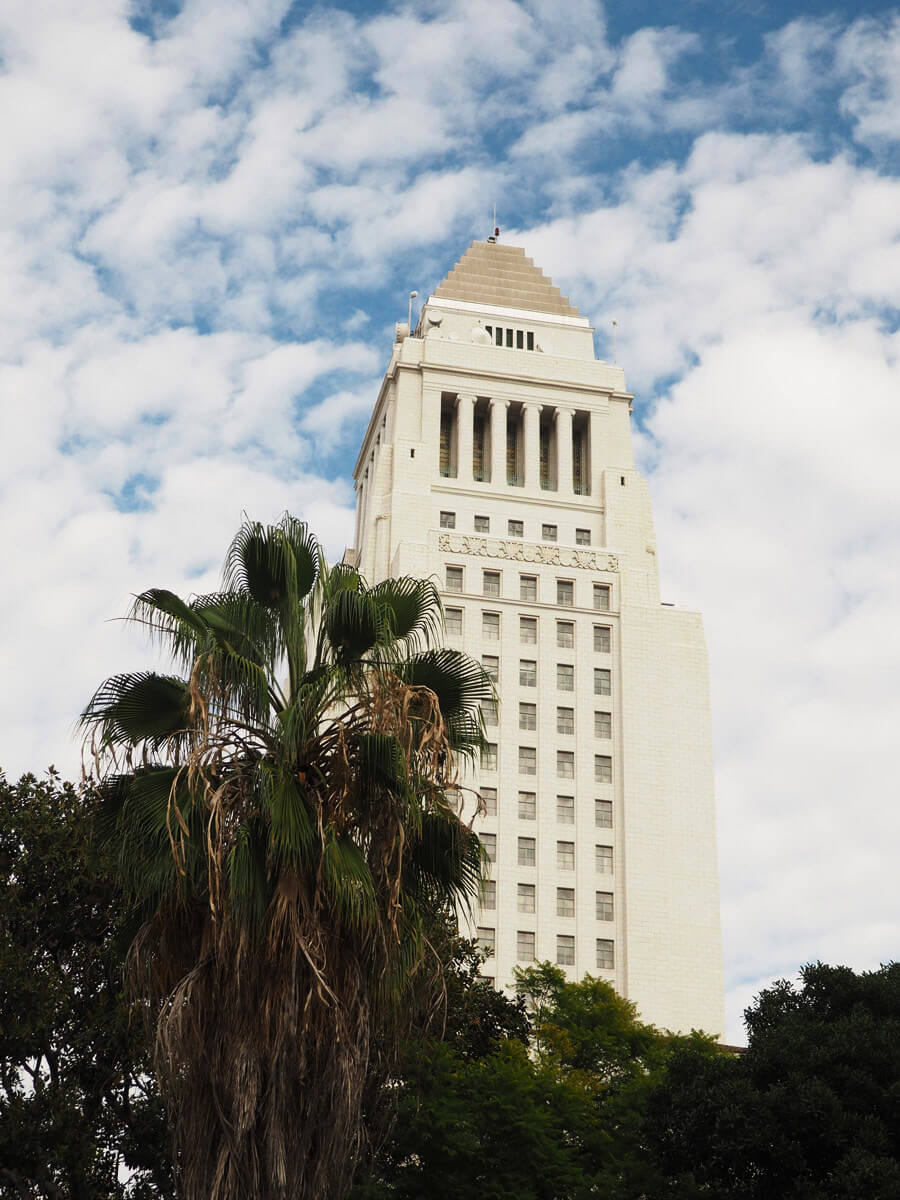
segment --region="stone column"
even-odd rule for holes
[[[589,494],[596,499],[601,498],[601,485],[605,454],[606,414],[592,409],[590,413],[589,436],[589,451],[588,462],[590,474],[589,479]]]
[[[457,480],[462,484],[467,485],[473,482],[473,411],[476,398],[473,394],[462,393],[457,396]]]
[[[492,397],[490,402],[491,422],[491,482],[493,486],[505,486],[507,482],[506,471],[507,436],[507,412],[510,402]]]
[[[569,409],[557,408],[556,413],[557,484],[558,494],[573,495],[573,443],[572,439],[573,415]]]
[[[542,405],[532,402],[525,402],[523,406],[524,446],[524,488],[538,490],[540,485],[540,416]]]

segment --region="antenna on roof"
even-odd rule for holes
[[[612,319],[613,335],[614,366],[617,365],[617,325],[618,323],[616,319]]]
[[[487,238],[487,241],[495,244],[499,236],[500,231],[497,225],[496,208],[496,203],[493,204],[493,234]]]

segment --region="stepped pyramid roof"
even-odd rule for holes
[[[519,309],[560,316],[579,317],[579,313],[525,253],[524,249],[496,242],[474,241],[432,295],[437,298],[462,301],[467,303]]]

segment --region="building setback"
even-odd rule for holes
[[[445,605],[448,643],[479,657],[497,681],[499,702],[484,709],[490,749],[463,781],[481,794],[487,811],[475,824],[493,861],[491,880],[474,920],[489,958],[483,970],[500,986],[511,985],[515,965],[547,959],[560,963],[571,978],[599,974],[635,1003],[643,1019],[672,1030],[724,1030],[711,738],[706,654],[700,616],[660,602],[656,545],[647,486],[634,467],[630,422],[631,403],[622,368],[595,359],[592,328],[522,251],[491,240],[474,243],[424,305],[415,332],[398,325],[397,338],[354,473],[357,496],[355,547],[347,554],[369,581],[402,574],[437,578]]]

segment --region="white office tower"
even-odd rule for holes
[[[646,483],[634,469],[630,424],[631,400],[621,368],[595,359],[592,329],[519,247],[476,241],[425,303],[414,336],[401,324],[356,467],[356,548],[347,554],[371,583],[390,575],[435,576],[445,603],[448,642],[480,658],[497,680],[499,703],[484,712],[491,748],[465,782],[481,791],[487,810],[476,826],[493,861],[492,879],[474,922],[490,955],[484,969],[501,987],[511,985],[515,965],[548,959],[562,965],[571,979],[598,973],[634,1002],[644,1020],[675,1030],[724,1031],[707,660],[700,615],[660,603],[656,545]]]

